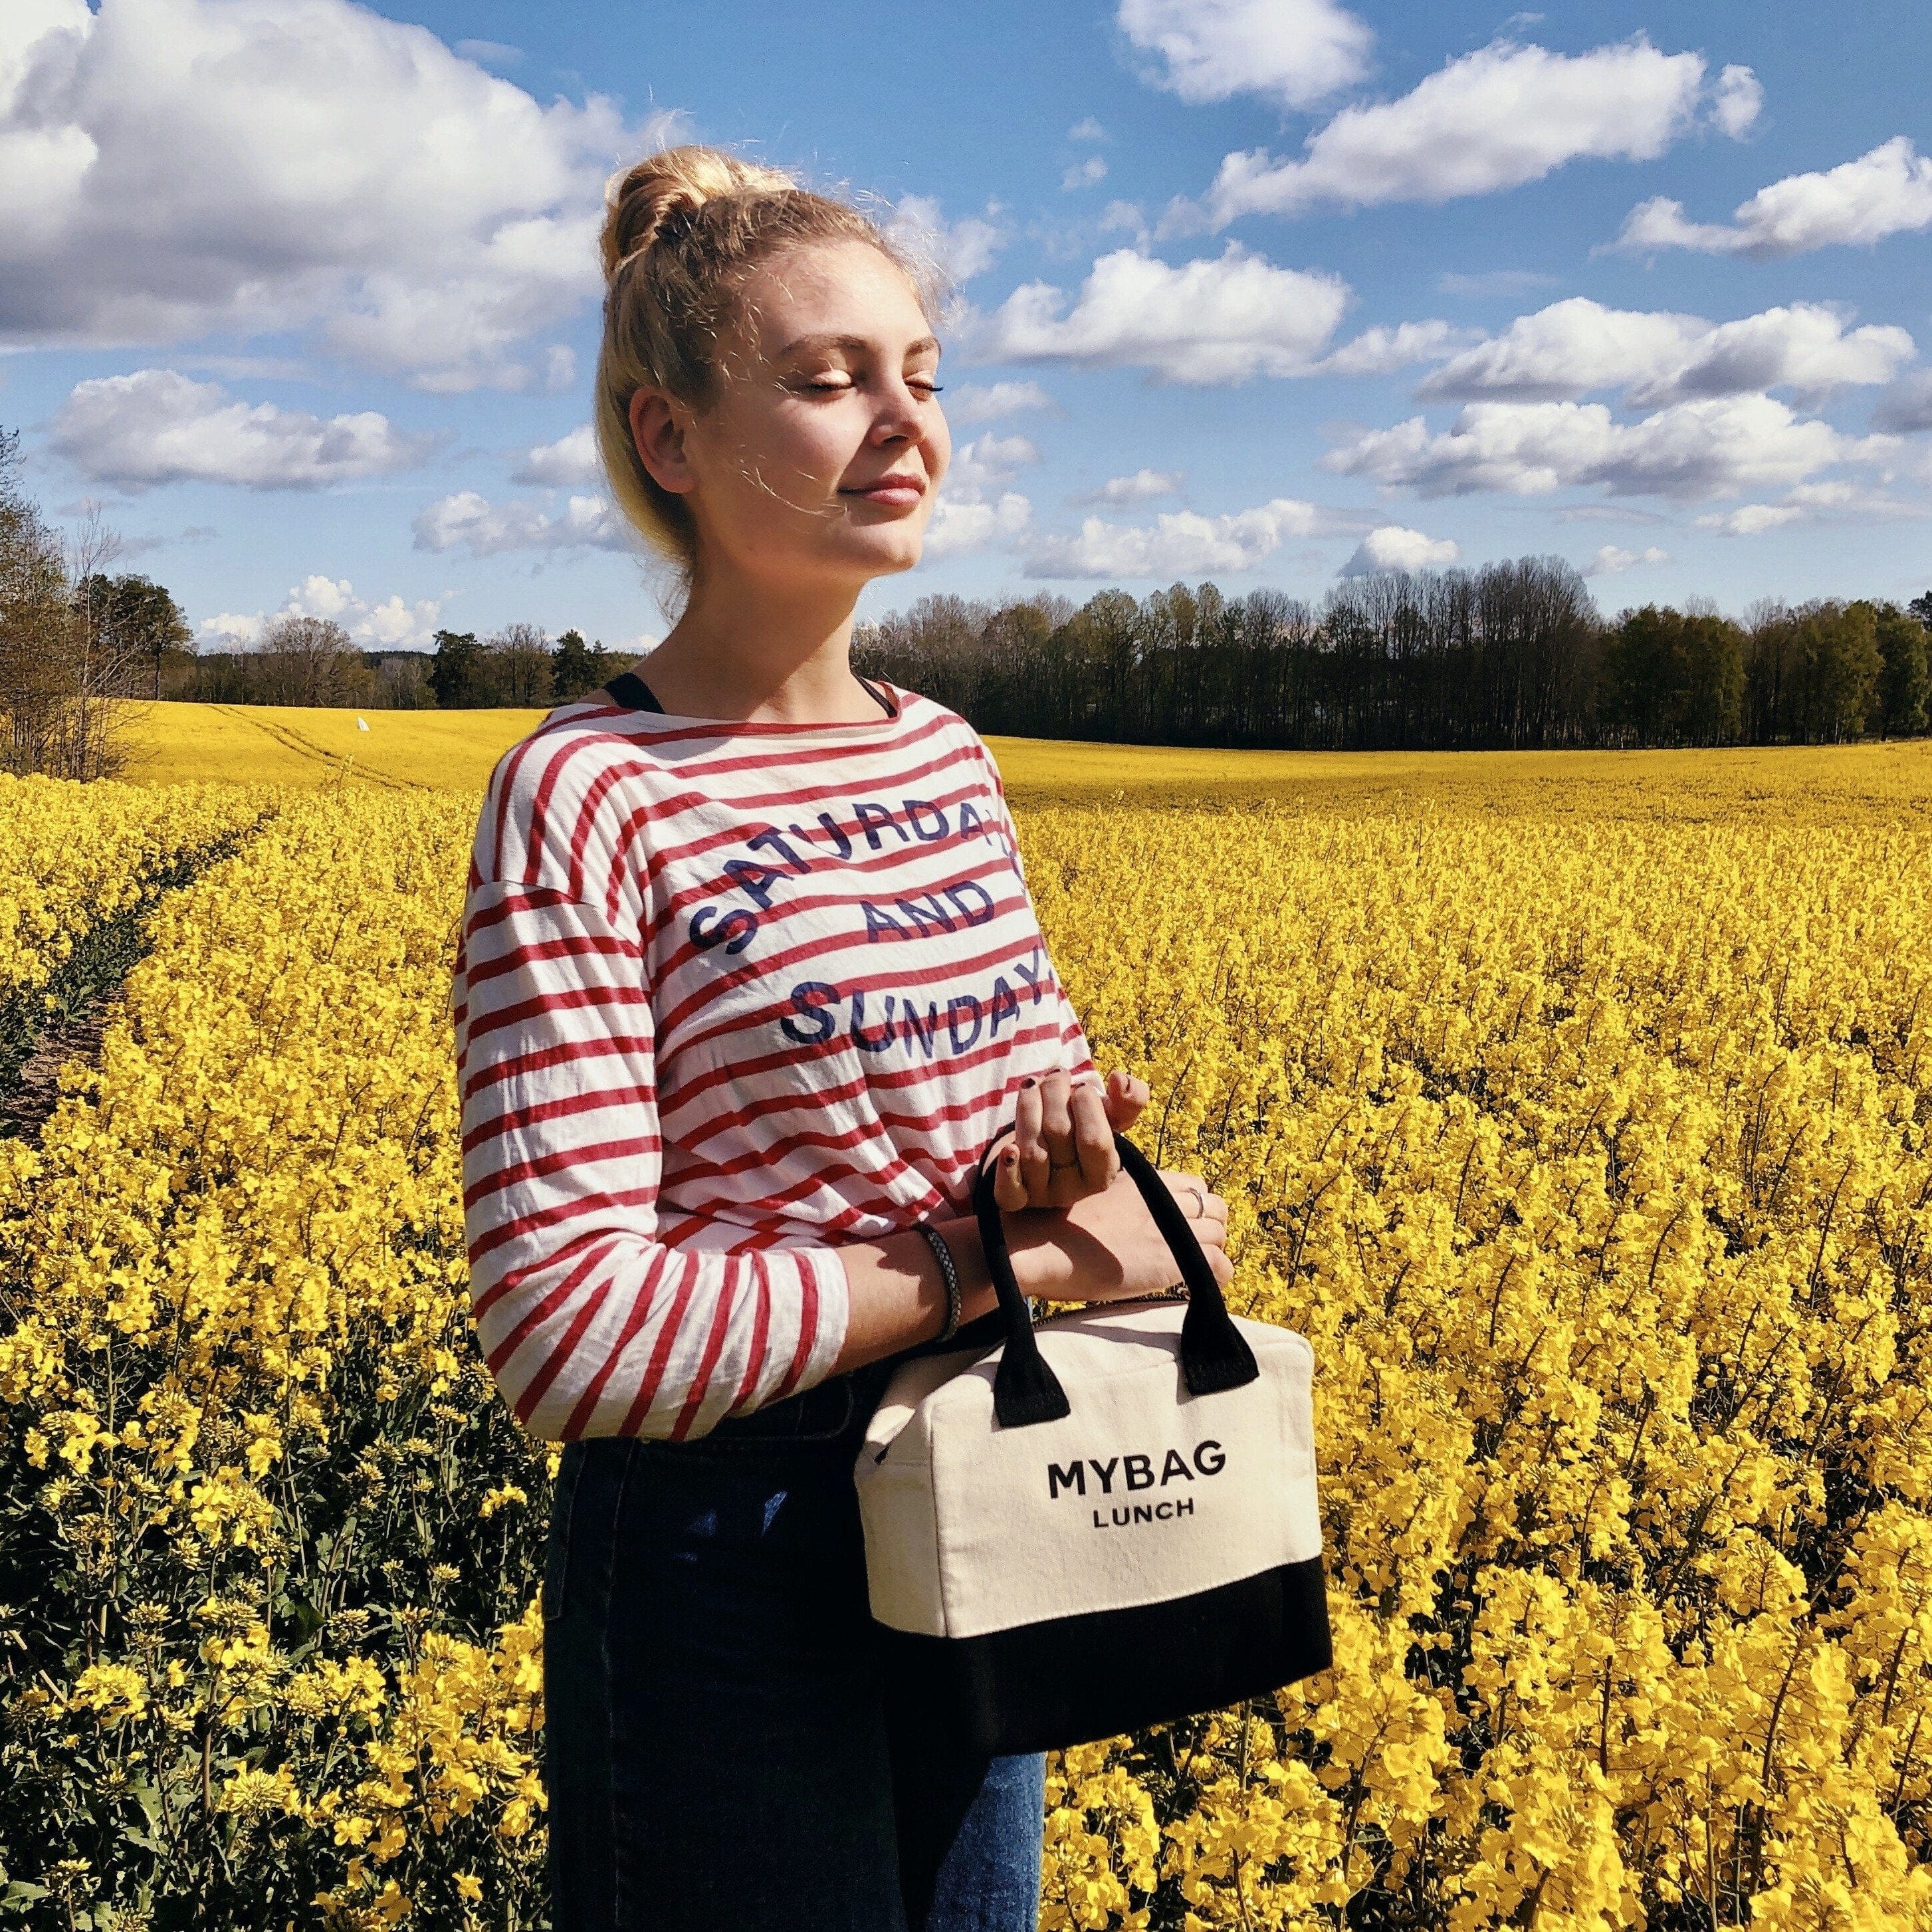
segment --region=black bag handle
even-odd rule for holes
[[[1123,1133],[1114,1132],[1114,1145],[1123,1167],[1139,1191],[1180,1269],[1190,1294],[1183,1325],[1180,1353],[1184,1376],[1190,1394],[1199,1395],[1241,1386],[1257,1378],[1260,1370],[1251,1350],[1226,1310],[1218,1283],[1188,1220],[1153,1163]],[[982,1155],[973,1185],[973,1202],[982,1246],[1007,1332],[994,1382],[994,1410],[1000,1427],[1015,1427],[1066,1417],[1071,1409],[1063,1387],[1040,1352],[1029,1306],[1012,1270],[1000,1209],[994,1197],[994,1168]],[[989,1141],[986,1153],[1015,1125],[1010,1122]]]

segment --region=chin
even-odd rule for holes
[[[861,566],[871,576],[902,573],[918,566],[923,552],[923,531],[905,532],[900,540],[892,544],[868,546]]]

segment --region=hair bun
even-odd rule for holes
[[[599,242],[607,283],[614,279],[624,263],[649,248],[675,218],[688,218],[713,200],[733,196],[782,191],[797,185],[793,177],[779,169],[745,161],[720,148],[694,143],[657,151],[611,177],[606,188],[606,214]]]

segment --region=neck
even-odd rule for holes
[[[688,605],[670,632],[636,668],[668,712],[677,715],[753,722],[813,723],[876,720],[881,713],[850,670],[849,650],[857,591],[856,586],[811,586],[793,591],[741,580],[694,584]]]

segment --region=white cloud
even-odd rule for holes
[[[1724,67],[1712,92],[1712,116],[1719,130],[1730,139],[1742,140],[1756,122],[1762,107],[1763,88],[1750,68],[1733,64]]]
[[[1255,568],[1286,538],[1313,535],[1321,526],[1322,514],[1311,503],[1278,498],[1254,508],[1211,518],[1190,510],[1161,514],[1153,526],[1123,526],[1094,516],[1084,520],[1078,535],[1042,536],[1030,548],[1024,559],[1027,576],[1048,578],[1174,578],[1205,573],[1232,574]]]
[[[310,488],[414,468],[447,438],[441,433],[412,434],[398,430],[380,412],[365,411],[324,419],[308,412],[233,400],[217,384],[197,382],[169,369],[146,369],[126,375],[87,380],[76,385],[54,418],[50,442],[53,452],[91,479],[134,490],[176,482],[221,482],[260,489]]]
[[[984,216],[969,216],[948,224],[937,197],[909,194],[902,197],[882,225],[890,240],[935,260],[950,277],[961,284],[974,278],[988,268],[1007,238],[998,219],[1000,205],[989,200]]]
[[[1822,421],[1798,419],[1784,402],[1765,395],[1750,395],[1682,401],[1634,423],[1617,422],[1604,404],[1478,402],[1464,407],[1447,431],[1433,434],[1420,415],[1387,430],[1368,431],[1318,458],[1321,467],[1434,496],[1486,490],[1534,496],[1573,486],[1602,486],[1613,493],[1705,498],[1800,482],[1820,469],[1845,462],[1882,460],[1894,447],[1888,438],[1852,439]]]
[[[1660,565],[1672,561],[1669,554],[1660,548],[1651,546],[1640,552],[1607,544],[1599,549],[1589,562],[1582,567],[1581,574],[1586,577],[1616,574],[1634,567]]]
[[[305,578],[302,584],[290,590],[283,614],[338,620],[355,603],[352,584],[347,579],[334,580],[318,573]]]
[[[456,53],[428,31],[342,0],[18,0],[0,10],[0,341],[31,346],[166,344],[212,334],[314,330],[332,350],[434,389],[540,386],[545,369],[522,360],[518,345],[568,316],[602,284],[594,248],[604,179],[616,160],[674,130],[674,115],[632,129],[605,97],[548,105]]]
[[[1208,220],[1216,228],[1251,213],[1292,214],[1323,202],[1349,207],[1400,201],[1437,203],[1460,196],[1487,194],[1538,179],[1569,161],[1588,158],[1652,160],[1692,127],[1703,86],[1704,59],[1696,53],[1666,55],[1640,38],[1570,57],[1502,40],[1452,61],[1398,100],[1345,109],[1308,140],[1304,158],[1280,160],[1260,148],[1226,155],[1206,196]]]
[[[1110,478],[1096,489],[1078,495],[1070,500],[1078,502],[1101,502],[1116,506],[1149,501],[1178,493],[1184,476],[1183,471],[1160,472],[1144,467],[1132,473]]]
[[[955,449],[941,486],[943,494],[963,501],[979,497],[985,490],[1009,482],[1018,469],[1039,463],[1040,454],[1034,443],[1020,434],[1000,437],[988,429],[973,441]]]
[[[945,412],[949,421],[964,425],[982,423],[1028,410],[1049,409],[1054,406],[1052,397],[1037,382],[1006,380],[986,385],[965,384],[949,392],[950,401]]]
[[[964,554],[1006,545],[1020,536],[1030,526],[1031,503],[1026,496],[1004,487],[1018,470],[1039,462],[1040,452],[1031,440],[1020,434],[1002,437],[989,430],[953,452],[923,540],[922,557],[928,559]]]
[[[1071,165],[1064,172],[1061,184],[1063,191],[1070,192],[1094,185],[1106,178],[1108,172],[1108,165],[1102,158],[1096,154],[1088,156],[1081,161]]]
[[[1787,505],[1748,504],[1728,512],[1701,516],[1694,520],[1698,527],[1730,535],[1753,536],[1802,520],[1805,512],[1799,507]]]
[[[1785,387],[1813,397],[1841,386],[1880,384],[1889,381],[1916,353],[1910,332],[1893,325],[1868,325],[1848,330],[1844,316],[1826,304],[1795,303],[1716,326],[1698,338],[1683,367],[1630,388],[1631,400],[1642,404],[1683,398],[1744,393],[1754,389]]]
[[[991,314],[968,323],[976,352],[995,361],[1059,360],[1088,366],[1136,365],[1151,369],[1159,380],[1192,384],[1240,382],[1256,374],[1304,374],[1336,328],[1348,298],[1346,285],[1334,275],[1276,268],[1231,239],[1220,258],[1193,260],[1177,268],[1132,249],[1115,250],[1095,261],[1069,314],[1064,291],[1040,280],[1022,285]]]
[[[1374,326],[1327,355],[1315,367],[1318,373],[1348,376],[1383,375],[1418,362],[1439,359],[1465,344],[1480,339],[1479,332],[1453,326],[1443,321],[1432,320],[1418,322],[1403,322],[1392,328],[1384,326]]]
[[[1932,430],[1932,369],[1906,377],[1877,398],[1872,418],[1872,427],[1876,430],[1899,434],[1910,434]]]
[[[1753,536],[1800,523],[1843,522],[1851,518],[1862,521],[1920,520],[1932,516],[1932,506],[1922,500],[1903,500],[1846,479],[1833,478],[1798,484],[1788,490],[1779,503],[1749,503],[1728,512],[1701,516],[1694,520],[1697,527],[1732,536]]]
[[[1847,508],[1870,501],[1869,494],[1854,482],[1840,478],[1797,486],[1787,493],[1786,502],[1804,508]]]
[[[476,491],[464,491],[440,499],[418,514],[413,523],[416,548],[439,553],[464,545],[478,559],[517,549],[553,550],[594,548],[631,551],[638,548],[638,540],[611,504],[600,496],[572,495],[562,512],[553,513],[531,502],[514,500],[494,506]]]
[[[1107,138],[1105,130],[1096,118],[1088,116],[1076,123],[1068,131],[1068,139],[1076,140],[1101,140]]]
[[[531,447],[511,474],[512,480],[519,484],[563,487],[601,484],[604,479],[591,425],[585,424],[575,428],[554,442]]]
[[[252,614],[223,612],[203,620],[198,628],[200,636],[220,650],[243,649],[259,635],[266,620],[260,611]]]
[[[1932,515],[1932,504],[1922,500],[1901,500],[1855,482],[1832,480],[1798,486],[1786,493],[1786,502],[1811,512],[1828,511],[1860,518],[1922,519]],[[1932,471],[1928,471],[1922,479],[1932,482]]]
[[[1832,245],[1874,244],[1890,236],[1932,227],[1932,158],[1919,155],[1911,138],[1900,135],[1832,170],[1791,176],[1764,188],[1735,209],[1732,224],[1694,223],[1687,219],[1681,202],[1658,196],[1634,208],[1612,247],[1636,251],[1676,248],[1766,258],[1788,256]]]
[[[352,581],[313,573],[290,590],[280,609],[274,614],[224,612],[203,620],[198,627],[201,637],[221,649],[246,649],[256,641],[272,617],[304,616],[328,619],[342,623],[353,642],[367,649],[427,650],[430,646],[445,599],[421,599],[410,603],[396,593],[374,604],[356,596]]]
[[[464,58],[487,67],[497,68],[516,66],[524,58],[522,50],[513,45],[481,39],[463,39],[454,43],[455,51]]]
[[[393,595],[380,604],[370,606],[351,634],[366,640],[370,648],[422,650],[430,647],[441,608],[441,600],[421,600],[406,604],[399,595]]]
[[[1136,46],[1156,56],[1161,65],[1148,78],[1192,104],[1220,100],[1239,92],[1262,93],[1291,108],[1304,108],[1365,77],[1374,35],[1367,26],[1330,0],[1120,0],[1117,22]]]
[[[1370,530],[1336,574],[1345,578],[1388,572],[1407,572],[1456,563],[1460,554],[1459,545],[1452,539],[1432,539],[1423,532],[1400,526],[1387,525]]]
[[[1682,368],[1688,344],[1706,325],[1689,316],[1611,310],[1578,296],[1516,319],[1504,332],[1454,357],[1420,383],[1416,394],[1424,399],[1492,395],[1524,399],[1552,399],[1646,381],[1660,368]]]
[[[1622,388],[1638,405],[1787,387],[1814,395],[1840,386],[1887,382],[1916,352],[1912,336],[1894,326],[1868,326],[1847,331],[1844,315],[1827,304],[1800,302],[1721,324],[1672,312],[1618,310],[1578,296],[1517,319],[1504,333],[1455,356],[1423,380],[1416,393],[1424,399],[1492,397],[1534,400],[1579,397],[1595,389]]]
[[[922,545],[922,560],[968,554],[1008,543],[1020,536],[1030,524],[1031,505],[1024,496],[1008,490],[992,502],[970,499],[949,499],[944,496],[936,501]]]

